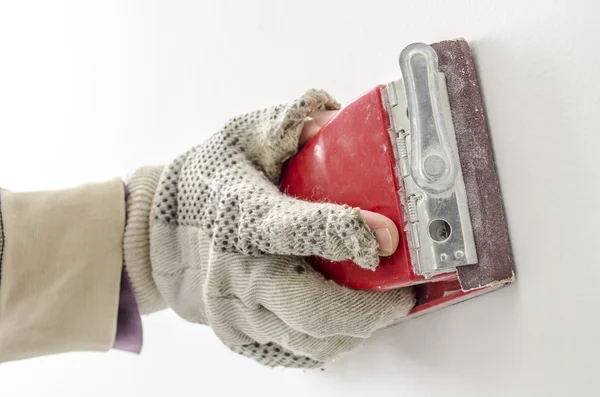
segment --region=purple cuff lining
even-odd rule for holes
[[[140,313],[127,275],[125,269],[123,269],[121,281],[120,300],[118,314],[116,339],[113,347],[115,349],[140,354],[143,342],[143,330]]]
[[[143,343],[143,329],[140,312],[125,268],[123,268],[121,280],[117,326],[116,338],[113,348],[115,349],[140,354]],[[129,190],[124,182],[125,196],[126,200],[129,195]]]

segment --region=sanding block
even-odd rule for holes
[[[313,266],[328,278],[351,288],[369,290],[386,290],[411,286],[415,288],[418,301],[409,318],[497,289],[515,281],[514,264],[500,188],[473,57],[467,41],[460,39],[430,44],[414,43],[403,49],[399,58],[401,79],[374,87],[345,106],[285,165],[280,184],[281,192],[308,201],[344,204],[383,214],[391,219],[400,231],[400,244],[394,255],[381,258],[379,267],[374,271],[361,268],[351,261],[333,262],[320,258],[312,258]]]

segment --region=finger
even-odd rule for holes
[[[247,257],[244,261],[244,266],[234,266],[235,259],[225,261],[232,265],[215,267],[207,291],[207,296],[226,296],[218,301],[212,300],[207,303],[209,321],[219,336],[225,340],[244,342],[243,334],[262,344],[274,342],[298,355],[304,355],[320,361],[327,361],[357,347],[375,331],[394,323],[407,315],[414,305],[415,301],[412,289],[401,289],[383,292],[351,290],[327,280],[303,261],[292,257],[269,256],[264,258]]]
[[[259,113],[254,125],[247,131],[251,139],[251,144],[248,145],[247,154],[258,161],[263,172],[272,180],[276,180],[279,176],[281,165],[298,151],[300,138],[306,118],[318,110],[328,110],[339,109],[339,104],[327,92],[320,90],[310,90],[290,105],[275,107]]]
[[[301,283],[294,282],[294,278],[307,279],[310,293],[313,276],[323,281],[323,277],[313,272],[307,277],[302,277],[299,268],[306,269],[308,265],[294,257],[269,256],[265,258],[243,257],[243,267],[237,254],[224,254],[219,256],[223,266],[214,266],[205,294],[208,298],[205,305],[208,322],[215,333],[227,346],[246,346],[256,342],[259,346],[273,343],[282,347],[284,361],[308,361],[305,357],[322,362],[328,361],[359,346],[363,340],[356,336],[333,332],[321,335],[308,333],[302,329],[286,322],[284,318],[292,318],[305,315],[301,306],[296,308],[291,304],[286,307],[285,302],[290,297],[300,297],[294,290],[304,287]],[[262,352],[268,362],[282,357],[272,357],[282,352],[272,351]],[[314,317],[314,321],[320,322],[334,320]],[[275,277],[274,284],[269,286],[271,277]],[[310,299],[320,298],[309,293]],[[285,351],[291,352],[286,357]],[[272,308],[279,309],[275,313]]]
[[[231,345],[231,341],[241,342],[243,333],[248,338],[262,345],[274,342],[295,357],[301,362],[301,356],[306,361],[314,360],[324,362],[337,358],[341,354],[353,350],[363,342],[362,338],[343,335],[337,335],[321,338],[310,335],[291,327],[273,312],[262,306],[256,306],[248,307],[241,299],[229,298],[216,298],[209,300],[207,307],[209,311],[209,321],[214,332],[225,344]],[[263,351],[259,354],[259,358],[264,355],[271,359],[280,357],[273,357],[277,352]],[[246,346],[253,342],[245,342]]]
[[[239,241],[237,243],[242,253],[251,254],[255,251],[279,255],[302,256],[317,256],[334,261],[351,260],[363,268],[374,270],[379,263],[379,249],[375,234],[371,231],[363,218],[359,209],[335,204],[315,203],[300,200],[275,192],[260,192],[253,191],[251,195],[243,198],[240,204],[240,220],[238,228]]]
[[[248,177],[240,182],[231,184],[223,189],[212,223],[206,225],[218,249],[223,252],[234,251],[249,255],[271,254],[297,256],[317,256],[334,261],[352,260],[360,267],[373,270],[378,266],[380,255],[389,255],[395,251],[398,245],[399,235],[397,228],[391,220],[379,214],[335,204],[306,202],[283,194],[266,179],[258,177],[259,171],[250,169],[257,174],[256,178]]]
[[[305,122],[300,136],[299,143],[300,146],[303,146],[319,132],[321,128],[331,120],[339,111],[317,111],[307,118]]]
[[[399,243],[399,233],[396,226],[392,220],[380,214],[371,211],[361,210],[361,214],[365,220],[370,229],[374,231],[379,248],[379,256],[391,256],[396,250]]]
[[[345,336],[362,339],[367,338],[375,331],[394,323],[408,314],[415,304],[414,292],[411,288],[398,289],[387,291],[375,291],[353,290],[326,279],[304,261],[298,260],[293,265],[287,261],[275,257],[270,259],[265,265],[252,270],[251,283],[254,287],[252,293],[241,291],[232,292],[249,303],[260,305],[274,313],[293,329],[317,338],[324,338],[338,336]]]

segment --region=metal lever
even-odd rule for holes
[[[438,274],[453,271],[459,266],[478,263],[465,189],[448,98],[444,74],[438,71],[437,53],[429,45],[416,43],[405,48],[400,55],[400,66],[403,79],[389,84],[387,88],[388,108],[391,117],[392,133],[395,138],[402,190],[401,195],[404,211],[405,229],[408,236],[412,263],[416,273],[428,278]]]
[[[438,73],[438,64],[437,55],[431,47],[418,44],[413,44],[402,51],[400,58],[400,65],[403,77],[408,108],[410,127],[412,142],[412,149],[411,168],[413,179],[420,187],[437,192],[441,192],[451,188],[456,177],[456,169],[460,166],[450,146],[446,122],[440,101],[439,77],[443,78],[443,74]]]

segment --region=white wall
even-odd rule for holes
[[[316,373],[265,369],[226,351],[209,330],[190,326],[168,312],[145,320],[146,344],[141,358],[121,353],[68,355],[0,365],[0,395],[5,396],[159,396],[171,391],[181,396],[234,395],[287,396],[364,396],[371,392],[383,396],[533,396],[595,395],[599,386],[600,323],[598,319],[600,263],[598,254],[600,177],[598,110],[600,103],[600,28],[597,23],[599,8],[594,1],[368,1],[352,7],[348,2],[292,1],[155,1],[0,1],[0,184],[13,190],[57,188],[126,174],[140,164],[166,162],[217,129],[230,115],[291,99],[313,86],[327,89],[346,102],[372,86],[398,77],[397,54],[412,41],[428,42],[461,36],[470,40],[475,52],[489,118],[518,270],[518,282],[511,287],[379,333],[365,347],[327,371]]]

